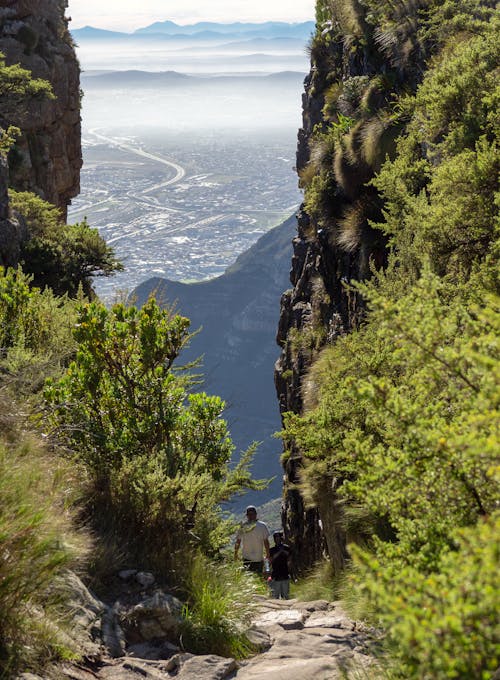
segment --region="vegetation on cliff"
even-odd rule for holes
[[[331,558],[338,563],[336,533],[341,524],[353,558],[346,578],[364,613],[385,630],[396,678],[492,677],[498,665],[497,608],[495,585],[499,527],[498,409],[499,389],[498,150],[500,125],[498,120],[499,16],[490,2],[402,3],[369,0],[365,2],[325,1],[318,3],[319,30],[313,41],[313,55],[322,62],[323,121],[311,138],[310,160],[301,173],[312,228],[326,230],[333,248],[356,251],[373,242],[387,243],[388,264],[377,274],[376,248],[364,265],[365,283],[351,284],[367,311],[358,328],[324,349],[303,384],[304,415],[286,415],[284,438],[298,446],[304,457],[303,491],[313,505],[333,511],[333,520],[325,522]],[[383,74],[340,80],[344,65],[335,60],[335,42],[348,41],[354,57],[360,48],[387,60]],[[345,212],[338,216],[339,196]]]

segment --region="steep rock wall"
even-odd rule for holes
[[[9,175],[8,170],[7,161],[0,153],[0,266],[7,267],[12,266],[16,266],[19,260],[20,250],[20,244],[26,236],[24,225],[18,221],[15,217],[10,214],[8,197]]]
[[[355,0],[348,4],[354,10],[347,20],[342,13],[335,14],[334,5],[319,1],[317,32],[311,42],[311,70],[305,81],[303,100],[303,125],[298,135],[297,168],[301,185],[305,190],[305,200],[298,214],[298,233],[293,242],[294,252],[291,273],[292,289],[283,294],[277,341],[283,351],[275,367],[275,383],[281,412],[302,413],[304,404],[303,380],[322,347],[356,327],[363,315],[363,301],[345,284],[371,276],[372,268],[384,267],[386,260],[386,244],[382,232],[371,229],[370,222],[382,219],[381,201],[369,182],[387,156],[393,153],[401,126],[390,113],[394,94],[418,82],[424,47],[416,38],[417,21],[399,21],[399,17],[389,17],[399,32],[390,42],[379,27],[367,23],[366,9]],[[285,475],[283,520],[287,537],[293,544],[297,568],[308,568],[327,549],[336,569],[344,567],[345,550],[340,507],[337,503],[336,490],[339,480],[327,478],[321,482],[321,497],[307,498],[307,491],[300,486],[303,458],[293,441],[286,441],[283,459]],[[414,8],[417,13],[422,3],[416,2]]]
[[[70,37],[65,16],[67,0],[3,0],[0,9],[0,52],[4,53],[7,65],[19,63],[36,77],[50,81],[55,96],[53,100],[44,99],[29,103],[23,115],[15,121],[9,121],[22,129],[22,135],[9,155],[10,185],[16,189],[32,191],[61,209],[65,218],[70,199],[78,194],[80,186],[79,181],[82,162],[81,143],[79,66]]]

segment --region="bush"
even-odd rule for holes
[[[70,506],[70,491],[75,485],[75,472],[47,453],[35,441],[27,441],[12,448],[0,442],[0,611],[0,678],[12,678],[18,670],[39,670],[47,663],[77,655],[64,626],[65,598],[63,584],[65,571],[76,564],[85,554],[88,542],[84,533],[73,530]]]
[[[359,595],[365,595],[369,608],[378,612],[377,621],[388,630],[388,643],[393,661],[393,678],[414,678],[420,680],[433,680],[437,678],[493,678],[500,661],[500,637],[498,629],[498,579],[500,515],[496,513],[478,523],[477,527],[459,530],[454,534],[455,546],[441,555],[437,572],[425,575],[410,565],[401,568],[378,560],[359,550],[355,551],[360,570],[357,574],[355,587]]]
[[[123,268],[115,259],[113,250],[107,245],[96,229],[90,228],[86,221],[73,225],[64,224],[58,209],[30,192],[17,192],[10,190],[9,195],[11,208],[25,219],[29,235],[28,240],[21,245],[21,261],[24,271],[32,275],[34,285],[41,288],[50,287],[56,296],[66,294],[72,297],[77,297],[80,286],[87,297],[92,295],[91,276],[108,276]]]
[[[47,377],[59,375],[62,367],[75,350],[76,345],[71,335],[76,318],[75,303],[64,297],[59,299],[48,289],[42,292],[32,286],[32,277],[25,274],[20,269],[6,271],[0,267],[0,368],[3,374],[4,389],[9,389],[17,398],[23,393],[27,398],[40,391]]]
[[[225,404],[217,397],[188,393],[192,381],[186,373],[173,365],[180,351],[189,338],[189,320],[161,310],[152,298],[141,310],[119,304],[108,310],[98,302],[80,307],[75,333],[78,349],[76,357],[61,380],[48,382],[45,392],[47,424],[71,456],[81,461],[87,472],[92,490],[88,505],[94,520],[106,534],[122,542],[133,558],[162,572],[169,568],[177,550],[185,550],[186,540],[197,544],[206,552],[215,552],[228,541],[229,524],[221,521],[218,504],[244,488],[262,488],[262,484],[252,481],[248,470],[252,454],[250,449],[233,469],[228,468],[233,448],[222,413]]]

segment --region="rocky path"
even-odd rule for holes
[[[228,677],[240,680],[263,680],[272,677],[283,677],[287,680],[333,680],[337,678],[346,678],[345,673],[349,668],[368,669],[373,663],[373,658],[369,655],[367,634],[357,629],[356,625],[345,613],[339,603],[330,603],[323,601],[308,602],[265,600],[260,607],[261,611],[254,621],[253,634],[269,637],[269,648],[246,662],[241,662],[236,672]]]
[[[374,660],[369,651],[369,636],[346,615],[340,604],[321,600],[312,602],[279,601],[261,597],[258,603],[249,636],[260,651],[252,658],[242,661],[211,655],[194,655],[183,652],[168,642],[145,643],[123,646],[114,659],[108,654],[92,654],[92,649],[88,647],[86,664],[81,666],[67,665],[62,670],[65,677],[71,680],[166,680],[173,677],[179,680],[269,680],[272,676],[289,680],[328,680],[345,679],[347,671],[354,670],[357,678],[374,678]],[[107,639],[107,647],[121,644],[118,638],[113,644],[108,613],[99,612],[100,602],[94,598],[87,600],[87,592],[81,589],[80,596],[86,599],[80,615],[86,622],[87,631],[100,625],[100,635]],[[161,621],[156,613],[155,624],[150,618],[144,620],[150,633],[155,633],[154,627]],[[19,680],[42,680],[37,676],[23,674]],[[167,606],[165,599],[162,606]]]

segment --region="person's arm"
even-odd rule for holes
[[[264,543],[266,558],[269,559],[270,559],[270,547],[268,538],[264,538]]]
[[[241,538],[237,537],[235,542],[234,551],[234,559],[237,560],[238,558],[238,553],[241,542]]]

